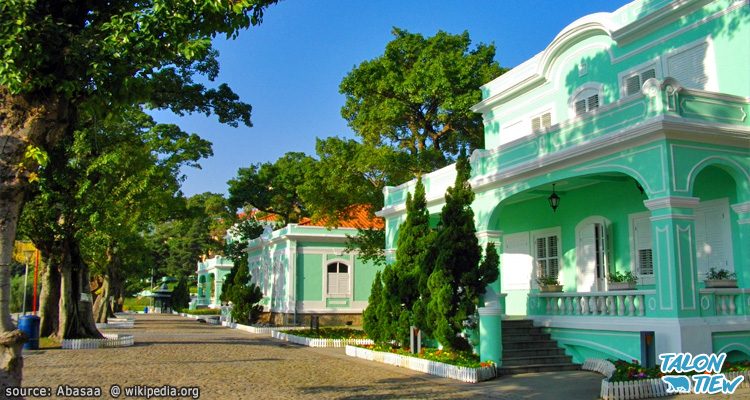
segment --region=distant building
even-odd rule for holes
[[[210,308],[217,308],[221,306],[221,302],[220,297],[222,293],[222,286],[233,265],[232,261],[226,257],[218,256],[214,257],[198,263],[197,271],[198,279],[197,290],[198,288],[197,298],[195,304],[200,307],[206,306]]]

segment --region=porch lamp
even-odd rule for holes
[[[550,206],[553,210],[553,212],[555,212],[559,205],[560,201],[560,197],[556,194],[555,189],[555,184],[553,184],[553,190],[552,194],[548,197],[549,204]]]

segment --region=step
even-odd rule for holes
[[[546,340],[528,340],[508,342],[503,341],[503,348],[509,350],[532,349],[540,349],[557,348],[556,342],[548,339]]]
[[[510,335],[503,333],[502,338],[503,344],[510,343],[522,342],[531,341],[550,341],[551,339],[549,334],[545,333],[536,333],[516,335]]]
[[[517,320],[502,320],[502,328],[509,327],[519,328],[524,327],[532,328],[534,327],[533,322],[532,320],[524,319],[521,319]]]
[[[502,366],[497,370],[499,376],[508,375],[512,375],[526,373],[547,372],[580,370],[581,366],[577,364],[563,363],[559,363],[555,364],[533,364],[518,366],[507,366],[509,367]]]
[[[502,331],[503,335],[515,335],[530,334],[528,333],[535,334],[540,334],[544,333],[541,328],[537,327],[512,327],[502,326]]]
[[[503,348],[503,359],[508,358],[524,357],[539,356],[544,356],[565,355],[564,350],[556,346],[551,346],[546,348],[518,349],[513,349]]]
[[[530,356],[503,358],[502,363],[503,367],[532,365],[551,364],[571,364],[572,359],[570,356],[562,355],[541,355],[539,356]]]

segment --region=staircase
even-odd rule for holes
[[[565,355],[564,350],[558,347],[557,342],[551,339],[549,334],[542,332],[541,328],[533,326],[533,321],[522,319],[510,319],[502,321],[502,332],[503,354],[502,365],[498,370],[498,375],[509,375],[525,373],[571,370],[580,370],[580,365],[571,363],[571,356]]]

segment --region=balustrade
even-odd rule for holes
[[[656,293],[653,291],[635,290],[629,291],[594,292],[583,293],[571,292],[550,292],[531,294],[537,303],[538,309],[547,315],[574,316],[605,316],[638,317],[645,316],[645,299],[647,295]]]

